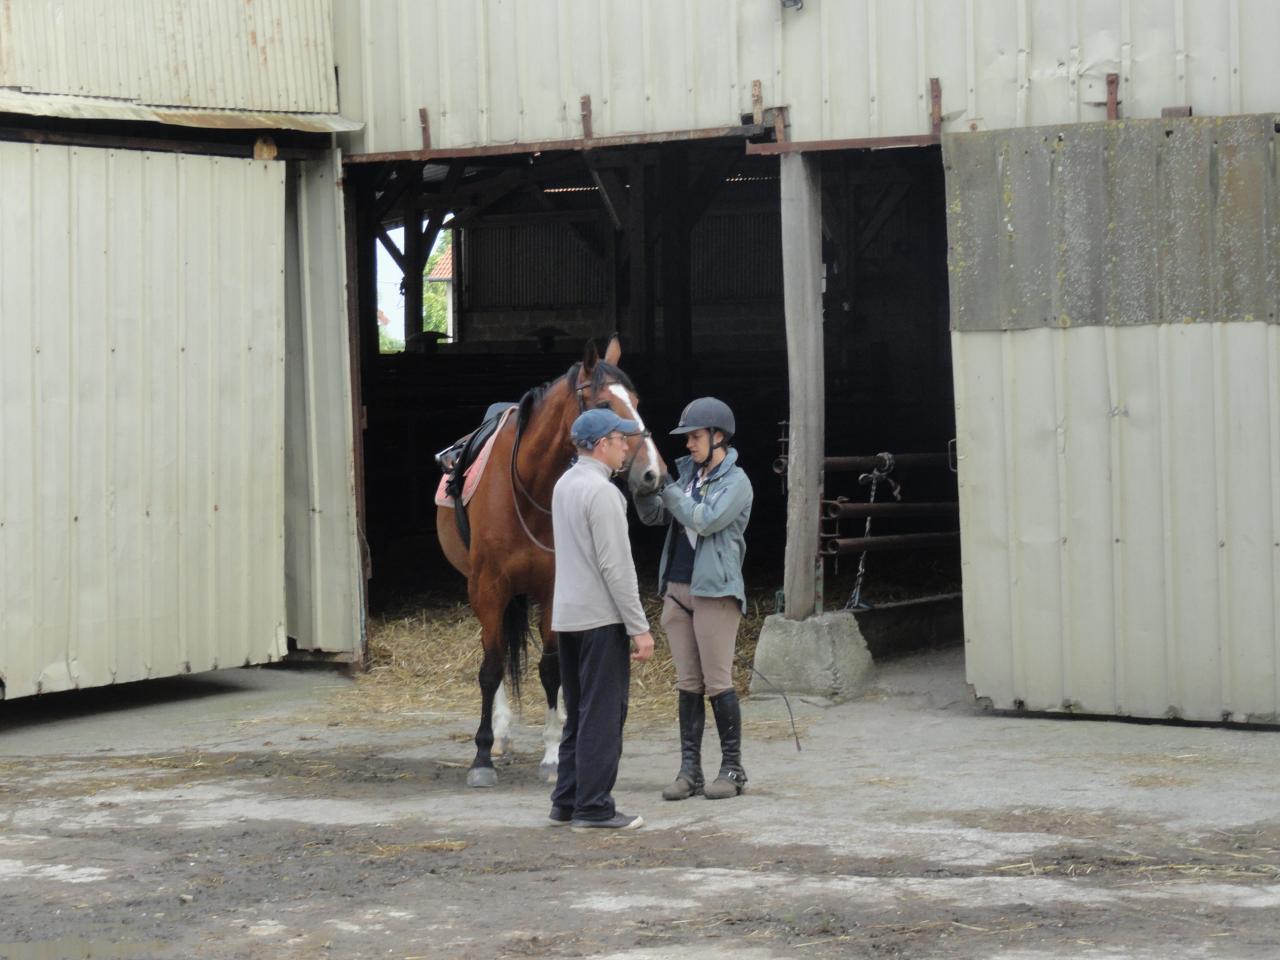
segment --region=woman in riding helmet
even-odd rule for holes
[[[741,716],[731,674],[738,626],[746,607],[742,568],[745,551],[744,535],[753,502],[752,484],[737,462],[737,451],[729,445],[736,429],[733,413],[725,403],[710,396],[691,401],[672,434],[685,436],[689,455],[676,461],[677,479],[666,477],[659,493],[635,496],[638,515],[647,526],[669,525],[659,572],[659,591],[665,599],[661,621],[668,638],[677,675],[682,764],[674,782],[662,792],[664,799],[679,800],[701,793],[711,800],[740,795],[747,779],[741,760]],[[704,695],[710,699],[721,743],[722,761],[716,781],[705,785],[701,765],[701,745],[705,720]]]

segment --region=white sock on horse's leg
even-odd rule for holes
[[[511,738],[510,734],[512,719],[512,715],[506,690],[505,680],[497,688],[494,700],[492,728],[494,737],[494,742],[490,753],[494,756],[504,756],[511,748]]]
[[[544,755],[540,765],[540,771],[547,782],[554,782],[558,765],[559,749],[565,718],[562,705],[563,697],[557,708],[547,707],[543,733]]]

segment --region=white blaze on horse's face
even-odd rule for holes
[[[657,489],[660,477],[665,466],[652,439],[646,436],[643,440],[642,450],[636,451],[627,479],[632,490],[642,494],[651,493]],[[629,391],[623,386],[615,383],[609,385],[608,389],[621,403],[625,412],[625,417],[635,421],[641,430],[645,430],[644,423],[631,399]]]

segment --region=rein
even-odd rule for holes
[[[524,518],[518,495],[523,495],[525,499],[544,515],[550,516],[552,511],[538,502],[523,484],[517,469],[517,460],[524,426],[517,417],[516,431],[511,454],[510,466],[513,494],[513,506],[518,520],[525,535],[534,545],[548,553],[555,553],[554,548],[543,543],[533,534]],[[576,386],[576,394],[580,413],[586,410],[584,391],[590,388],[590,384]]]

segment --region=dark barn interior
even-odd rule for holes
[[[348,164],[346,176],[354,338],[358,336],[364,533],[370,551],[370,609],[389,610],[423,592],[463,593],[463,578],[449,567],[436,544],[434,494],[440,476],[432,455],[477,425],[490,402],[517,400],[527,388],[557,377],[581,356],[586,339],[622,335],[622,366],[638,386],[642,414],[668,460],[684,452],[666,433],[689,398],[712,394],[732,405],[740,427],[734,443],[757,492],[749,535],[749,588],[770,597],[781,582],[787,496],[775,467],[788,410],[778,159],[748,154],[739,138],[627,145],[599,149]],[[898,470],[904,500],[955,501],[954,478],[944,463],[953,428],[941,157],[937,147],[832,152],[822,160],[828,457],[925,451],[943,457],[942,469]],[[454,339],[421,332],[423,266],[440,231],[452,230]],[[872,561],[907,593],[935,593],[959,582],[958,551],[930,546]],[[378,353],[375,245],[387,247],[403,272],[407,346],[404,352]],[[940,517],[875,519],[876,534],[956,529],[954,513]],[[654,578],[662,532],[634,525],[633,540],[642,582]],[[828,472],[827,495],[867,500],[858,473]],[[831,534],[861,536],[865,519],[827,521]],[[828,575],[828,607],[845,605],[849,585]],[[858,558],[838,561],[846,581]],[[404,225],[403,249],[388,233]]]

